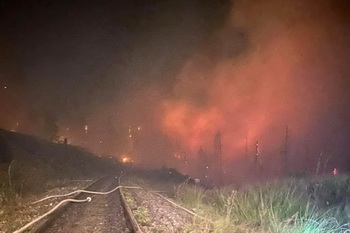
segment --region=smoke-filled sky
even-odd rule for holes
[[[139,163],[153,166],[166,165],[175,152],[186,151],[188,158],[194,158],[200,148],[212,154],[214,137],[218,131],[222,136],[222,154],[225,161],[233,161],[255,154],[255,142],[259,140],[259,149],[264,163],[274,166],[285,145],[285,132],[288,125],[288,153],[297,167],[304,163],[304,156],[309,153],[314,162],[322,152],[330,161],[330,165],[349,170],[350,156],[350,2],[345,0],[268,0],[206,1],[202,0],[74,1],[18,1],[1,1],[0,6],[0,83],[1,127],[40,136],[46,118],[54,119],[59,127],[59,134],[68,138],[71,142],[103,155],[120,155],[130,149],[129,128],[137,139],[132,146],[137,147]],[[88,125],[88,134],[83,130]]]
[[[349,41],[350,43],[348,14],[349,3],[338,1],[271,1],[237,1],[233,6],[229,16],[209,48],[195,53],[181,69],[174,91],[175,98],[165,101],[165,114],[164,123],[166,130],[172,136],[186,139],[187,144],[192,151],[202,147],[209,146],[216,131],[220,130],[223,134],[223,144],[227,156],[234,156],[244,153],[247,138],[251,145],[258,140],[264,143],[261,147],[270,153],[282,147],[285,128],[288,127],[297,147],[306,147],[306,143],[313,145],[313,150],[318,154],[325,150],[329,153],[339,156],[347,156],[349,133],[349,74],[348,63],[350,58]],[[306,153],[294,147],[294,154]]]

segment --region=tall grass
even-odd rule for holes
[[[181,190],[177,190],[177,199],[182,202],[186,206],[195,210],[201,215],[212,221],[211,228],[211,232],[250,232],[297,233],[350,232],[348,223],[350,214],[344,206],[347,205],[340,196],[348,194],[344,190],[344,183],[331,177],[318,180],[308,181],[291,180],[277,181],[263,184],[237,191],[230,187],[205,191],[196,187],[181,187]],[[331,200],[335,192],[338,199],[338,205],[332,205],[327,208],[321,204],[325,200]],[[201,225],[209,223],[204,221],[201,222],[197,220],[194,224],[197,230],[202,229]],[[327,189],[331,186],[333,190],[328,190],[330,197],[325,197],[325,193],[323,189]],[[315,182],[319,185],[314,188]],[[339,177],[338,179],[346,179]]]

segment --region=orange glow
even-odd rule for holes
[[[133,161],[131,158],[125,155],[124,154],[121,158],[121,162],[124,163],[132,163]]]
[[[214,134],[218,131],[222,132],[223,156],[235,156],[244,152],[247,142],[253,152],[255,140],[261,142],[261,155],[267,149],[278,150],[281,145],[285,125],[289,125],[291,129],[301,137],[307,133],[315,118],[330,107],[329,98],[331,91],[326,91],[327,83],[333,83],[333,77],[325,74],[336,73],[322,57],[322,50],[314,48],[326,48],[331,42],[326,32],[337,32],[331,25],[322,20],[331,15],[320,16],[321,22],[301,11],[297,15],[291,10],[299,6],[293,1],[280,2],[275,0],[266,1],[258,0],[254,2],[257,6],[241,0],[233,9],[232,14],[226,25],[219,34],[224,37],[233,27],[244,28],[250,32],[249,37],[251,48],[238,56],[225,58],[217,61],[209,56],[205,51],[194,55],[187,63],[178,75],[173,97],[163,102],[162,108],[163,112],[162,125],[163,131],[174,141],[183,141],[188,149],[195,155],[201,146],[205,150],[212,151]],[[313,14],[319,16],[319,9],[315,8]],[[293,27],[286,23],[289,19],[293,23]],[[310,0],[305,6],[314,5]],[[223,42],[218,40],[218,44]]]
[[[193,106],[176,102],[168,102],[164,104],[164,108],[167,113],[164,118],[163,125],[165,129],[165,132],[169,134],[173,139],[181,138],[185,138],[189,140],[188,145],[190,149],[195,149],[200,147],[203,140],[211,140],[211,133],[216,130],[216,126],[220,125],[222,120],[220,115],[216,109],[214,108],[203,111],[196,110]]]

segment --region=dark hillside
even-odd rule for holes
[[[121,167],[114,161],[100,158],[80,148],[68,145],[54,143],[36,138],[31,136],[0,130],[0,188],[4,188],[8,187],[18,192],[39,191],[37,190],[47,187],[47,185],[58,180],[69,180],[86,179],[98,177],[113,172],[118,172]]]

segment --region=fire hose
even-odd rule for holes
[[[142,189],[141,187],[133,186],[118,186],[113,189],[109,191],[105,192],[92,191],[84,190],[78,190],[71,192],[67,194],[58,195],[54,195],[46,197],[32,203],[30,204],[36,204],[43,201],[54,198],[71,196],[71,195],[79,193],[83,193],[101,195],[106,195],[116,191],[117,190],[121,188],[130,189]],[[59,203],[53,208],[49,211],[30,222],[21,228],[13,232],[14,233],[20,233],[24,231],[37,222],[46,217],[52,213],[56,210],[63,204],[69,202],[80,203],[89,202],[93,199],[90,197],[86,197],[88,198],[80,200],[74,199],[67,199],[63,200]],[[208,219],[203,217],[181,206],[159,194],[155,192],[152,192],[156,195],[164,199],[172,204],[177,207],[185,211],[190,214],[199,218],[204,219],[211,223],[213,222]]]
[[[63,204],[68,202],[81,203],[85,202],[89,202],[91,201],[91,197],[86,197],[88,198],[80,200],[74,199],[66,199],[57,204],[56,206],[46,213],[40,216],[27,224],[21,228],[13,232],[14,233],[20,233],[27,229],[28,228],[35,223],[39,221],[52,213],[56,210]]]
[[[14,233],[20,233],[24,231],[37,222],[46,217],[52,213],[56,210],[63,204],[69,202],[80,203],[89,202],[93,199],[90,197],[86,197],[88,198],[80,200],[74,199],[67,199],[63,200],[59,203],[53,208],[49,211],[30,222],[21,228],[13,232]],[[113,189],[109,191],[105,192],[101,192],[84,190],[77,190],[67,194],[49,196],[34,202],[31,204],[36,204],[43,201],[54,198],[71,196],[71,195],[79,193],[95,194],[100,195],[106,195],[111,193],[119,189],[119,188],[136,189],[143,189],[140,187],[136,187],[130,186],[132,187],[124,186],[118,186]]]
[[[81,193],[93,194],[102,195],[106,195],[111,193],[117,190],[122,187],[128,189],[142,189],[141,187],[137,187],[131,186],[130,187],[126,186],[118,186],[113,189],[109,191],[105,192],[90,191],[86,190],[77,190],[67,194],[57,195],[55,195],[49,196],[34,202],[31,204],[36,204],[43,201],[53,198],[63,197],[70,196],[74,194]]]

